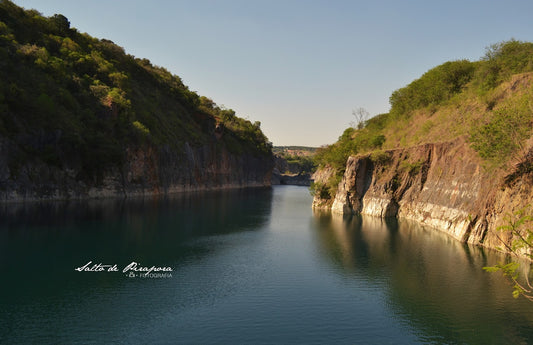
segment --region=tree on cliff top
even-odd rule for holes
[[[370,114],[365,108],[361,107],[359,107],[359,108],[352,110],[352,114],[355,118],[355,121],[351,123],[351,126],[355,129],[360,129],[364,128],[365,121],[369,118]]]

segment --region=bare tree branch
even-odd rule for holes
[[[352,127],[355,129],[360,129],[364,128],[365,121],[369,118],[370,114],[369,113],[365,108],[361,107],[352,110],[352,114],[355,118],[355,122],[352,122]]]

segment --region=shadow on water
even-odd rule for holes
[[[74,270],[90,261],[94,263],[115,264],[122,268],[134,261],[146,266],[173,266],[189,259],[201,257],[216,249],[194,239],[260,229],[262,224],[268,221],[271,211],[272,189],[249,189],[181,194],[158,198],[144,198],[119,200],[113,199],[67,202],[52,202],[0,205],[0,272],[6,279],[3,288],[9,298],[18,296],[26,298],[33,294],[37,300],[46,288],[55,294],[61,289],[68,290],[76,283],[80,286],[86,283],[114,284],[123,280],[123,274],[83,274]]]
[[[383,291],[385,301],[392,317],[399,320],[423,343],[515,344],[526,344],[533,341],[533,305],[524,299],[515,300],[511,296],[511,287],[498,275],[486,273],[482,267],[500,262],[501,256],[497,253],[461,243],[440,232],[425,228],[411,221],[357,216],[344,217],[327,213],[315,213],[314,224],[319,254],[343,277],[362,279],[375,287],[377,293]]]

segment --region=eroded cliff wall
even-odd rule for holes
[[[168,146],[157,147],[152,145],[143,145],[125,148],[121,162],[105,168],[102,173],[88,176],[74,158],[58,166],[48,163],[39,158],[26,159],[18,166],[13,164],[23,152],[9,140],[0,138],[0,201],[14,201],[47,200],[144,195],[154,195],[187,191],[230,188],[270,186],[273,164],[273,156],[257,156],[245,153],[239,154],[232,153],[223,145],[214,140],[209,143],[195,147],[185,143],[181,149],[174,149]]]
[[[500,238],[510,243],[510,237],[495,230],[503,224],[505,216],[525,207],[533,202],[533,175],[530,169],[518,169],[507,175],[484,168],[478,157],[464,141],[458,140],[453,142],[424,145],[405,149],[391,150],[372,155],[353,156],[348,159],[345,172],[333,200],[324,200],[316,195],[313,204],[316,208],[328,204],[332,211],[338,213],[358,213],[382,217],[393,216],[414,220],[447,233],[460,241],[496,248],[502,246]],[[325,182],[328,177],[328,171],[315,175],[315,181]],[[524,164],[530,164],[531,154],[525,158]]]

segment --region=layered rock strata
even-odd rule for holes
[[[412,220],[447,233],[460,241],[496,248],[502,246],[502,240],[509,244],[511,240],[510,235],[497,231],[497,227],[505,223],[506,216],[526,207],[533,202],[533,169],[519,169],[520,165],[532,166],[531,153],[508,175],[485,168],[473,150],[462,139],[453,142],[434,144],[428,144],[411,148],[386,151],[369,155],[353,156],[348,159],[344,174],[333,200],[325,200],[316,195],[313,204],[314,208],[331,208],[332,212],[344,214],[355,213],[383,217],[395,216]],[[324,184],[332,173],[325,170],[315,176],[315,181]]]
[[[15,170],[9,168],[8,161],[18,154],[16,145],[12,144],[7,140],[0,140],[0,201],[23,201],[95,198],[102,197],[154,195],[188,191],[233,188],[270,186],[273,166],[273,156],[258,157],[251,154],[234,154],[215,141],[196,148],[186,143],[180,151],[167,146],[159,147],[147,146],[125,149],[123,162],[107,168],[103,173],[97,176],[86,177],[82,168],[72,161],[70,166],[57,167],[46,163],[39,159],[27,160]]]

